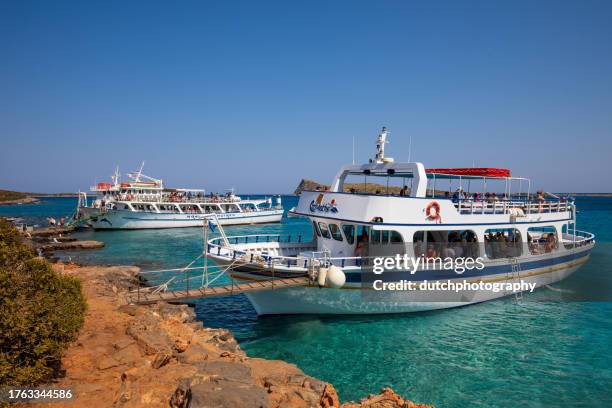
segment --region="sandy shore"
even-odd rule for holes
[[[294,365],[281,361],[250,358],[243,352],[231,333],[227,330],[204,328],[195,318],[193,311],[185,305],[172,305],[164,303],[148,306],[127,305],[124,299],[125,292],[138,284],[134,274],[139,270],[134,267],[81,267],[56,263],[53,268],[63,273],[80,277],[88,306],[85,323],[76,342],[68,348],[62,360],[63,376],[52,385],[57,388],[73,388],[76,397],[73,401],[54,403],[54,407],[314,407],[428,407],[407,401],[389,389],[382,390],[380,394],[371,395],[359,403],[350,402],[341,404],[333,385],[307,375]]]

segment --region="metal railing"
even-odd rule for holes
[[[328,257],[330,256],[316,257],[312,255],[323,252],[317,250],[314,241],[304,242],[301,235],[268,234],[266,235],[254,235],[227,237],[230,246],[223,245],[220,238],[216,238],[208,241],[208,251],[211,255],[224,258],[228,260],[237,260],[244,263],[259,264],[263,267],[283,266],[288,268],[293,267],[307,269],[313,266],[320,266],[322,259],[329,265],[333,265],[342,267],[351,266],[355,266],[359,267],[367,264],[368,260],[375,257],[363,257],[359,256],[347,257]],[[294,248],[303,250],[310,253],[303,256],[296,255],[290,256],[268,254],[261,252],[254,252],[248,249],[235,249],[230,245],[243,244],[259,244],[278,243],[295,244]]]
[[[574,205],[571,201],[565,200],[548,201],[526,200],[489,200],[459,199],[454,202],[454,204],[460,214],[506,214],[523,215],[539,213],[553,213],[571,211]]]

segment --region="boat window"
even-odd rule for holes
[[[389,242],[390,231],[386,230],[381,231],[382,234],[381,241],[382,244],[388,244]]]
[[[369,228],[368,226],[358,225],[357,228],[357,245],[358,247],[360,243],[364,243],[365,244],[369,242]]]
[[[393,244],[403,244],[403,240],[402,236],[399,232],[395,231],[390,231],[390,243]]]
[[[340,229],[336,224],[330,223],[329,226],[329,231],[330,231],[333,238],[338,241],[343,241],[342,235]]]
[[[354,225],[342,224],[342,228],[347,241],[350,245],[354,243],[355,233],[355,227]]]
[[[452,258],[477,258],[479,255],[478,241],[475,233],[470,230],[443,230],[441,231],[416,231],[413,236],[413,247],[415,256],[426,256],[430,258],[434,258],[438,257],[445,258],[449,257]]]
[[[381,231],[379,230],[372,230],[371,233],[371,241],[370,239],[371,244],[377,245],[381,243]]]
[[[489,229],[485,231],[484,241],[485,245],[485,253],[488,258],[494,259],[514,257],[519,257],[522,253],[522,238],[519,230],[510,228],[508,229]]]
[[[227,212],[237,212],[236,206],[232,204],[225,204],[221,206],[224,211]]]
[[[330,238],[330,234],[328,229],[327,224],[323,223],[324,222],[319,222],[318,224],[322,237],[325,238],[329,239]]]
[[[531,254],[536,255],[553,252],[558,249],[558,239],[555,227],[551,226],[545,226],[543,227],[533,227],[528,229],[527,234],[527,240],[529,249]]]
[[[561,240],[563,243],[565,248],[567,249],[571,249],[575,247],[574,237],[573,235],[575,230],[575,226],[574,223],[569,222],[568,224],[563,224],[562,229],[562,233]]]
[[[316,222],[314,221],[312,222],[313,228],[313,229],[315,233],[318,237],[321,237],[321,234]]]

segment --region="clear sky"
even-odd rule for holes
[[[173,187],[202,187],[210,191],[236,187],[239,193],[291,192],[302,177],[329,183],[339,167],[352,161],[352,138],[356,137],[360,161],[374,155],[374,140],[382,124],[391,129],[387,154],[406,161],[409,141],[412,136],[412,158],[432,167],[495,166],[511,168],[514,175],[531,177],[537,186],[549,191],[612,192],[612,1],[456,1],[78,1],[52,1],[0,0],[0,188],[28,191],[61,192],[88,188],[93,182],[108,179],[116,164],[126,173],[146,159],[146,173],[162,178]]]

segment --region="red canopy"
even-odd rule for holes
[[[506,177],[510,177],[510,170],[501,168],[433,168],[431,169],[426,169],[426,173],[431,174],[442,174],[459,176],[492,177],[497,177],[501,178]]]

